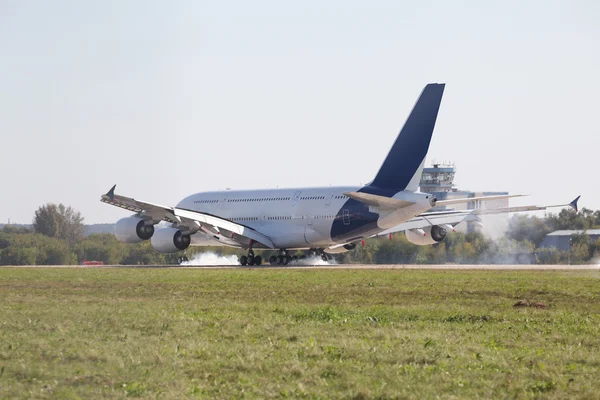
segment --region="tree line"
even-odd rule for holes
[[[564,208],[557,214],[546,214],[543,218],[525,215],[515,215],[510,218],[506,235],[498,239],[490,239],[479,233],[450,233],[443,242],[429,246],[419,246],[411,244],[402,233],[395,234],[391,239],[382,237],[367,240],[364,246],[358,245],[354,250],[336,255],[336,261],[343,263],[408,264],[442,264],[446,263],[469,264],[532,263],[547,264],[586,263],[600,255],[600,240],[594,241],[585,233],[572,236],[570,251],[562,251],[539,247],[545,236],[552,231],[568,229],[585,230],[600,226],[600,212],[583,208],[579,213]],[[148,241],[133,245],[119,242],[112,234],[94,234],[84,237],[84,219],[78,211],[64,205],[46,204],[36,210],[31,229],[6,225],[0,231],[0,265],[68,265],[81,264],[84,260],[99,261],[112,265],[131,265],[176,264],[180,254],[166,254],[155,251]],[[203,248],[190,247],[186,253],[190,259],[197,253],[209,251],[222,255],[244,254],[243,250],[223,247]],[[272,253],[266,250],[262,255],[266,260]]]

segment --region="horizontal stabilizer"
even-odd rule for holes
[[[347,192],[343,194],[350,198],[358,201],[368,205],[384,209],[396,209],[406,207],[416,203],[413,202],[402,200],[360,192]]]

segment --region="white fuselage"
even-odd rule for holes
[[[362,187],[325,187],[321,188],[299,188],[241,191],[227,191],[198,193],[187,197],[177,204],[177,208],[185,209],[214,215],[251,228],[271,238],[276,248],[285,249],[319,248],[361,239],[380,232],[390,227],[408,220],[431,207],[423,193],[399,192],[393,197],[400,199],[408,198],[412,201],[417,200],[417,205],[405,208],[402,212],[386,213],[373,209],[347,197],[342,193],[359,191]],[[196,233],[192,238],[192,245],[217,245],[220,243],[201,233]]]

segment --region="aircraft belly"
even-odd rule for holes
[[[291,248],[301,248],[306,247],[306,243],[304,239],[304,226],[299,225],[292,223],[273,223],[271,224],[267,224],[259,229],[259,231],[271,239],[276,248],[280,249]]]
[[[331,224],[326,221],[320,222],[320,221],[310,226],[306,226],[304,234],[305,243],[311,246],[327,246],[332,243],[331,238],[329,233]]]

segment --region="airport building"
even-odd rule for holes
[[[593,242],[597,241],[600,237],[600,229],[591,229],[586,231],[582,230],[559,230],[549,233],[544,239],[540,245],[540,248],[555,248],[560,251],[569,251],[571,244],[571,236],[576,235],[585,234],[589,236],[590,240]]]
[[[440,163],[434,162],[432,166],[424,168],[420,183],[420,190],[423,192],[431,193],[439,200],[445,200],[459,198],[472,198],[486,196],[503,195],[507,195],[509,192],[491,191],[476,192],[465,190],[460,190],[454,186],[454,181],[456,170],[456,165],[449,163]],[[432,211],[440,211],[450,209],[454,209],[459,210],[463,209],[498,208],[504,208],[509,206],[509,199],[503,199],[499,200],[487,201],[484,203],[475,200],[471,202],[461,204],[453,205],[449,207],[441,206],[433,208]],[[496,228],[505,229],[508,225],[508,214],[501,214],[492,216],[485,216],[484,219],[492,219]],[[467,232],[479,229],[480,225],[476,223],[469,223],[466,228]]]

